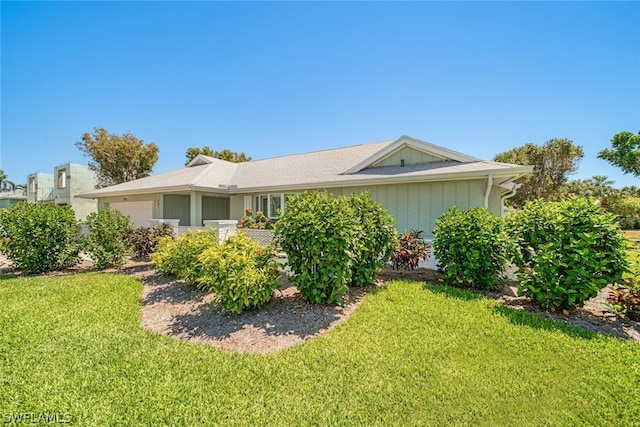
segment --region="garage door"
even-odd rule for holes
[[[153,201],[135,201],[133,202],[117,202],[109,204],[110,208],[119,210],[122,213],[129,216],[135,227],[149,227],[150,223],[149,220],[153,218]]]

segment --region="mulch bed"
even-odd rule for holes
[[[372,287],[351,289],[345,297],[345,303],[341,306],[328,306],[307,304],[295,287],[285,278],[281,279],[281,288],[274,293],[274,298],[258,311],[248,311],[241,314],[232,314],[216,308],[211,303],[211,295],[196,289],[172,277],[157,275],[149,261],[131,259],[121,268],[104,271],[133,275],[140,278],[143,282],[142,303],[142,326],[150,330],[192,342],[211,345],[231,352],[266,353],[281,350],[327,332],[349,317]],[[567,314],[544,311],[532,304],[528,298],[518,297],[515,286],[511,285],[492,292],[479,292],[484,295],[514,309],[538,313],[566,324],[574,325],[604,334],[640,342],[640,323],[620,320],[603,305],[608,293],[607,288],[581,308]],[[387,268],[378,277],[377,287],[390,280],[401,279],[438,283],[439,275],[435,270],[419,269],[412,271],[397,271]],[[68,271],[53,274],[71,274],[93,270],[92,262],[86,260]],[[6,259],[0,258],[0,274],[20,274],[7,264]]]

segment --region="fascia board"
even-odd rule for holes
[[[244,194],[291,191],[299,191],[328,188],[337,188],[362,186],[403,184],[415,182],[453,181],[460,180],[486,179],[489,174],[493,175],[494,179],[498,179],[503,178],[503,183],[516,179],[529,173],[529,167],[521,167],[526,169],[515,168],[504,171],[504,169],[436,174],[425,176],[386,177],[382,178],[332,181],[328,181],[303,184],[250,187],[240,188],[230,191],[230,194]]]

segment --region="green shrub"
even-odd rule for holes
[[[588,200],[574,197],[561,202],[549,203],[541,201],[528,202],[523,210],[510,216],[507,223],[511,234],[516,238],[518,250],[514,261],[519,267],[519,294],[530,297],[546,309],[570,309],[584,305],[585,301],[596,296],[599,291],[609,284],[619,283],[628,264],[625,255],[626,240],[615,219],[614,215],[603,212],[601,208]]]
[[[0,210],[0,249],[14,264],[18,268],[27,273],[39,273],[65,269],[78,263],[81,241],[78,224],[75,219],[73,210],[68,206],[63,206],[52,204],[42,204],[20,203],[8,209]]]
[[[421,237],[422,231],[412,230],[413,231],[403,233],[398,239],[394,250],[390,258],[394,269],[409,269],[414,270],[418,265],[421,260],[425,260],[429,257],[431,245],[423,240]]]
[[[504,229],[504,224],[502,218],[494,216],[485,208],[475,208],[461,212],[454,206],[437,219],[434,232],[435,238],[433,243],[434,253],[439,262],[439,270],[445,282],[453,285],[474,287],[482,289],[489,289],[497,285],[502,278],[510,257],[512,244]]]
[[[307,302],[333,304],[342,302],[342,295],[347,292],[351,277],[353,262],[352,250],[354,246],[352,235],[355,215],[354,209],[342,198],[338,198],[326,191],[315,191],[292,196],[287,201],[287,207],[284,213],[275,224],[275,241],[288,256],[288,264],[292,274],[290,278]]]
[[[132,228],[132,224],[128,216],[123,215],[120,211],[113,209],[107,208],[103,210],[89,214],[85,222],[88,226],[89,232],[85,239],[85,249],[93,260],[97,268],[117,267],[124,264],[129,253],[129,249],[126,237],[128,232]]]
[[[240,313],[247,309],[258,309],[271,299],[272,291],[278,287],[279,273],[275,249],[263,246],[251,239],[239,230],[233,235],[225,240],[223,244],[210,247],[199,255],[198,259],[201,266],[201,276],[197,279],[199,287],[214,293],[213,303],[217,306],[235,313]]]
[[[201,265],[197,257],[207,249],[218,245],[218,236],[216,230],[198,230],[196,231],[188,231],[175,239],[171,237],[164,237],[159,239],[156,252],[151,254],[150,257],[155,269],[161,273],[170,274],[174,275],[190,284],[197,284],[197,280],[201,274]]]
[[[127,235],[126,239],[134,254],[138,258],[143,258],[156,251],[160,239],[164,237],[170,237],[172,240],[175,236],[174,230],[172,226],[163,222],[153,227],[139,227],[134,229],[130,229]]]
[[[351,286],[366,286],[371,284],[378,273],[382,270],[389,260],[397,239],[397,232],[395,226],[395,219],[380,204],[372,201],[370,193],[353,194],[346,199],[354,211],[352,234],[354,240],[352,252],[353,256],[353,262],[351,274]]]

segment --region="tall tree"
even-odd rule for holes
[[[121,135],[113,134],[102,128],[94,128],[93,135],[86,133],[82,136],[82,140],[74,144],[87,156],[94,161],[89,163],[89,167],[96,172],[98,180],[97,188],[135,180],[150,175],[154,166],[158,159],[159,149],[157,145],[153,143],[144,144],[144,141],[129,133]]]
[[[640,130],[636,136],[632,132],[622,131],[615,135],[611,141],[611,149],[604,149],[598,153],[598,158],[602,159],[619,168],[625,173],[629,173],[640,178]]]
[[[213,150],[210,146],[204,146],[203,148],[193,147],[188,148],[186,152],[186,160],[185,165],[192,161],[195,157],[201,154],[207,156],[217,158],[219,159],[237,163],[250,161],[251,157],[246,156],[242,151],[242,153],[234,152],[226,148],[220,151]]]
[[[546,141],[541,147],[530,143],[499,154],[495,156],[495,161],[535,166],[532,174],[520,179],[522,186],[513,198],[509,199],[510,204],[521,207],[526,201],[541,198],[547,200],[555,200],[560,196],[562,187],[567,181],[569,175],[577,171],[578,165],[584,154],[582,147],[574,145],[570,139],[553,139]]]

